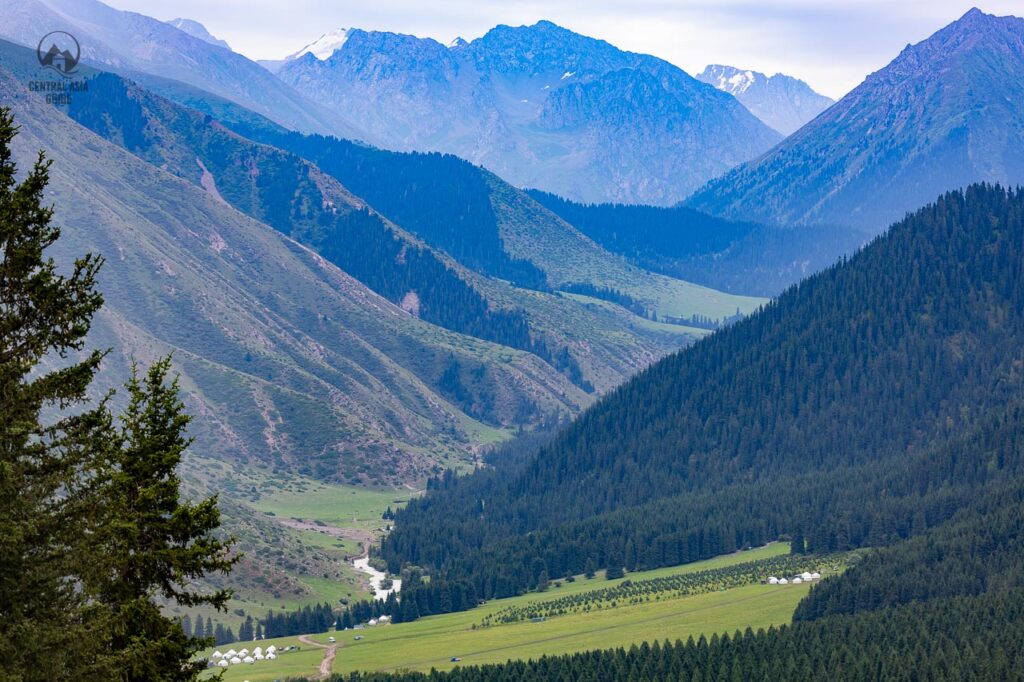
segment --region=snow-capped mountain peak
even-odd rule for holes
[[[727,79],[722,78],[725,82],[723,83],[720,81],[719,89],[725,90],[733,94],[745,92],[755,81],[754,73],[748,70],[741,72],[737,72]]]
[[[448,44],[449,49],[459,48],[463,47],[469,44],[463,37],[457,37]]]
[[[323,35],[315,41],[307,45],[298,51],[286,57],[286,61],[288,61],[299,58],[307,54],[312,54],[317,60],[324,61],[329,58],[339,49],[343,46],[348,38],[349,29],[341,28]]]
[[[778,73],[770,77],[761,72],[724,65],[711,64],[696,78],[734,96],[763,122],[782,133],[789,135],[833,103],[831,99],[814,92],[804,81]]]

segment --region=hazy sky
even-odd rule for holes
[[[837,98],[858,84],[867,74],[885,65],[907,44],[919,41],[975,6],[993,14],[1024,14],[1023,0],[725,0],[637,0],[629,3],[605,0],[215,0],[105,0],[115,7],[137,11],[165,20],[181,16],[201,21],[214,35],[228,41],[234,49],[252,58],[279,58],[297,50],[331,29],[352,27],[408,33],[447,43],[458,35],[471,40],[497,24],[524,25],[545,18],[580,33],[601,38],[621,48],[656,55],[696,74],[708,63],[722,63],[771,73],[782,72],[802,78],[823,93]]]

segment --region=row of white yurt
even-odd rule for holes
[[[802,584],[802,583],[820,579],[822,575],[818,572],[805,572],[793,577],[791,580],[786,578],[779,578],[772,576],[768,578],[767,583],[771,585],[784,585],[792,583],[793,584]]]

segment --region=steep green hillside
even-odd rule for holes
[[[487,171],[447,154],[403,154],[379,150],[333,138],[280,132],[268,127],[235,122],[231,127],[245,136],[291,151],[316,164],[393,221],[477,271],[532,287],[586,283],[601,287],[611,287],[630,294],[659,315],[686,318],[697,315],[719,319],[751,311],[764,300],[732,295],[645,270],[610,252],[522,192]]]
[[[480,170],[453,158],[430,155],[397,155],[324,138],[283,137],[308,153],[312,142],[323,139],[328,153],[316,158],[336,170],[345,150],[357,149],[366,156],[350,178],[361,192],[386,205],[392,215],[456,255],[459,260],[417,238],[380,215],[319,168],[293,154],[237,136],[207,116],[175,104],[114,75],[90,72],[89,91],[76,96],[67,110],[75,120],[153,164],[201,187],[216,197],[305,244],[384,297],[422,319],[455,331],[535,354],[580,387],[605,391],[667,352],[687,343],[694,329],[654,325],[631,315],[552,294],[542,295],[507,284],[487,275],[512,276],[507,267],[519,268],[535,287],[546,288],[545,276],[528,263],[510,260],[502,249],[487,194],[467,203],[447,200],[454,193],[486,189]],[[498,425],[530,425],[550,414],[545,410],[527,409],[511,418],[494,411],[486,396],[447,381],[445,397],[476,418]],[[38,70],[34,55],[14,45],[2,44],[0,57],[28,81]],[[264,119],[224,102],[211,111],[226,114],[233,121],[257,121],[263,132],[279,130]],[[455,175],[435,172],[438,159],[454,167]],[[490,241],[480,223],[490,217],[492,227]],[[417,196],[395,201],[411,187],[418,188]],[[439,235],[433,226],[455,227],[454,231]],[[473,383],[461,365],[462,383]]]
[[[109,302],[96,326],[96,345],[117,347],[111,381],[124,371],[129,354],[145,360],[174,349],[177,367],[182,371],[201,451],[226,462],[254,461],[315,476],[363,483],[407,481],[424,475],[444,461],[466,458],[482,428],[444,397],[441,378],[454,360],[465,369],[464,390],[484,396],[510,422],[525,409],[572,411],[587,398],[537,357],[463,336],[417,320],[308,250],[227,206],[209,194],[131,156],[73,123],[5,75],[2,88],[22,128],[16,147],[22,160],[45,148],[55,160],[52,193],[66,234],[61,245],[72,253],[96,250],[109,258],[100,285]]]
[[[978,490],[1021,473],[1020,450],[1008,447],[1015,433],[998,426],[1012,415],[1024,381],[1024,277],[1024,192],[975,185],[964,193],[951,193],[906,219],[852,258],[792,288],[761,312],[653,366],[596,405],[532,458],[460,479],[445,477],[426,498],[404,509],[381,551],[394,568],[411,561],[444,576],[472,579],[483,597],[514,593],[535,586],[542,571],[555,576],[579,570],[585,562],[643,568],[690,561],[790,534],[798,548],[820,551],[890,543],[940,524],[974,499]]]

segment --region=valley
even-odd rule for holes
[[[733,6],[622,7],[480,8],[455,18],[444,2],[404,8],[351,4],[340,29],[336,9],[315,1],[294,17],[275,0],[246,9],[193,7],[196,16],[151,16],[150,0],[0,0],[0,519],[0,680],[150,682],[550,682],[1018,680],[1024,653],[1024,94],[1024,19],[947,5],[902,8],[899,22],[874,3],[756,9],[757,39]]]
[[[599,591],[617,588],[627,581],[663,580],[708,571],[714,571],[752,562],[760,564],[788,556],[788,544],[775,544],[684,566],[629,574],[628,578],[607,581],[601,573],[589,579],[579,574],[572,583],[561,581],[545,592],[492,601],[466,612],[430,617],[407,623],[312,635],[311,640],[327,646],[331,637],[339,644],[332,668],[333,672],[451,669],[456,666],[494,663],[583,650],[625,647],[646,642],[694,638],[786,623],[809,587],[802,585],[776,586],[749,584],[687,596],[653,593],[652,600],[645,603],[610,603],[595,613],[562,615],[538,621],[480,626],[504,610],[529,608],[550,599],[580,598]],[[322,658],[322,651],[310,651],[293,637],[258,642],[263,646],[302,646],[303,651],[281,655],[278,661],[227,669],[224,680],[272,680],[287,674],[304,674]],[[811,568],[816,562],[806,559],[800,569]],[[830,564],[833,575],[842,564]]]

